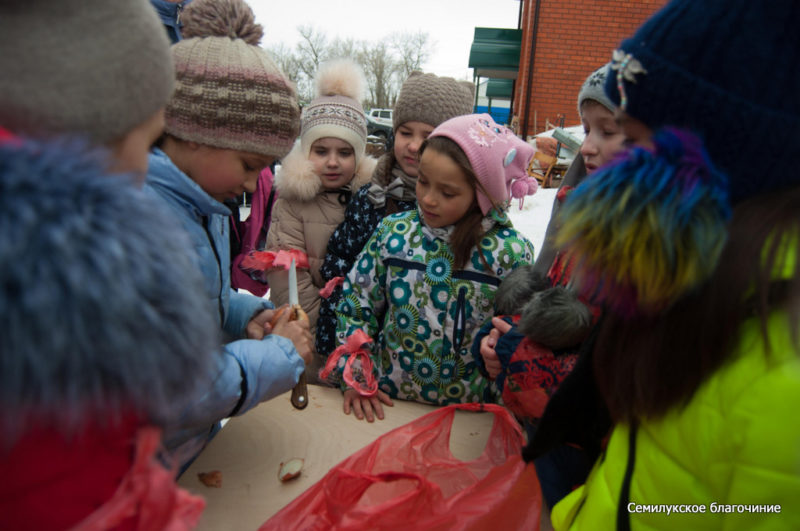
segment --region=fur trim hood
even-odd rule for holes
[[[9,444],[26,430],[30,417],[58,428],[65,434],[75,433],[91,419],[107,422],[133,410],[149,422],[164,423],[174,419],[195,391],[207,384],[219,339],[197,268],[184,251],[188,243],[179,223],[146,196],[129,176],[108,175],[103,152],[89,153],[77,142],[44,143],[17,140],[0,144],[0,270],[0,371],[0,443]]]
[[[291,151],[281,162],[281,166],[275,175],[274,185],[280,197],[289,200],[310,201],[323,190],[320,179],[314,172],[312,163],[304,153],[301,144],[297,141]],[[354,177],[347,186],[353,193],[370,180],[377,162],[375,158],[365,155],[358,164]]]

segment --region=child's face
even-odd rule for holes
[[[122,138],[110,146],[114,160],[111,170],[123,172],[134,172],[141,177],[142,183],[147,173],[148,162],[147,158],[150,148],[164,130],[164,111],[161,109],[142,123],[130,131]]]
[[[259,154],[228,149],[222,149],[194,143],[188,143],[192,152],[183,171],[212,197],[220,202],[240,196],[245,192],[255,192],[260,172],[274,162],[274,158]]]
[[[426,123],[415,121],[411,121],[400,125],[397,129],[394,142],[394,155],[400,167],[405,173],[411,177],[417,177],[419,169],[419,150],[423,141],[427,138],[434,129],[434,127]]]
[[[469,210],[475,200],[475,191],[463,169],[450,157],[429,147],[424,152],[419,165],[418,177],[416,185],[416,195],[419,206],[425,221],[430,227],[439,228],[454,224],[460,220]]]
[[[625,136],[613,113],[602,105],[590,100],[582,103],[581,116],[583,125],[586,136],[580,149],[586,166],[587,174],[591,174],[598,168],[613,160],[616,155],[625,149]]]
[[[309,154],[309,159],[312,163],[315,174],[320,178],[323,188],[331,190],[338,189],[347,184],[354,178],[356,163],[354,150],[350,144],[339,138],[327,137],[316,140],[312,143]]]

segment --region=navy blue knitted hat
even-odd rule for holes
[[[654,130],[666,125],[692,129],[702,138],[712,161],[730,177],[731,202],[735,203],[753,195],[800,184],[800,172],[797,168],[797,155],[800,151],[800,43],[800,2],[789,0],[754,2],[750,0],[673,0],[648,20],[614,52],[611,75],[606,80],[605,91],[616,105]]]

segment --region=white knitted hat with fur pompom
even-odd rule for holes
[[[313,142],[319,139],[331,137],[343,140],[353,146],[357,165],[365,153],[367,132],[365,115],[361,103],[366,83],[362,69],[351,60],[341,59],[329,62],[321,66],[316,78],[317,96],[303,111],[301,119],[301,143],[304,153],[308,156]]]

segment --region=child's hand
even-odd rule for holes
[[[361,420],[366,416],[367,422],[373,422],[375,416],[382,420],[384,416],[382,403],[393,407],[392,399],[385,393],[379,390],[376,395],[369,397],[365,397],[361,395],[354,389],[347,389],[344,393],[344,399],[343,406],[345,414],[350,414],[351,407],[357,419]]]
[[[492,320],[493,330],[481,340],[480,349],[480,353],[483,359],[486,370],[492,380],[498,376],[502,370],[502,366],[495,350],[495,347],[501,336],[506,333],[511,329],[512,325],[499,318],[495,317]]]
[[[265,309],[253,317],[246,325],[246,337],[249,339],[261,340],[266,335],[272,332],[270,322],[272,319],[276,310],[270,309]]]
[[[304,361],[307,366],[312,362],[313,354],[313,340],[310,331],[310,325],[308,319],[289,320],[291,312],[285,310],[278,318],[276,323],[272,327],[271,333],[291,340],[300,356]]]

